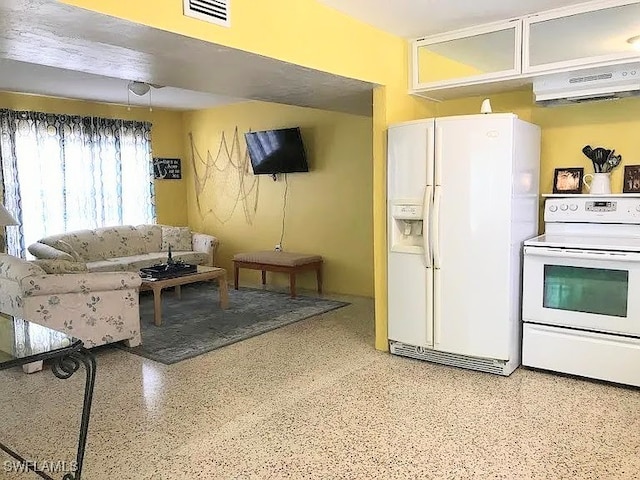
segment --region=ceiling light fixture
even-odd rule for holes
[[[640,35],[639,35],[632,37],[627,40],[627,43],[631,44],[635,49],[640,50]]]
[[[138,96],[142,96],[146,94],[150,91],[150,85],[144,82],[135,81],[131,81],[128,85],[128,90],[132,93]]]

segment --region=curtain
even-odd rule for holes
[[[0,157],[2,164],[2,184],[4,188],[4,204],[20,223],[19,227],[7,227],[8,253],[26,258],[26,246],[45,236],[80,229],[114,225],[155,223],[154,187],[150,136],[151,123],[22,111],[0,110]]]

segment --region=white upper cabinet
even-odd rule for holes
[[[499,91],[508,87],[517,87],[530,84],[535,77],[543,74],[640,61],[640,39],[634,46],[629,40],[640,35],[640,0],[597,0],[560,9],[548,11],[509,21],[470,28],[415,40],[411,44],[411,91],[428,98],[445,99],[463,95],[476,95]]]
[[[589,3],[530,16],[524,19],[523,72],[528,74],[618,63],[640,58],[640,44],[634,46],[627,41],[631,38],[640,35],[640,4],[638,0],[609,0]]]
[[[465,85],[516,76],[521,73],[522,20],[516,20],[477,27],[420,39],[412,43],[412,89],[433,89],[446,86]]]

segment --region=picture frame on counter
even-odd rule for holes
[[[624,169],[623,186],[623,193],[640,193],[640,165],[626,165]]]
[[[553,194],[581,194],[583,186],[584,168],[582,167],[566,167],[562,168],[556,168],[554,172],[553,187]]]

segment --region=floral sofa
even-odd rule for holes
[[[174,227],[162,225],[141,225],[135,226],[127,225],[87,230],[75,231],[43,238],[28,247],[29,252],[38,259],[54,259],[85,263],[89,272],[137,271],[143,268],[163,263],[167,258],[170,245],[173,259],[199,265],[214,265],[214,254],[219,242],[215,236],[191,232],[188,227]]]
[[[83,340],[85,346],[91,347],[124,340],[127,346],[133,347],[141,344],[138,289],[141,283],[140,275],[130,272],[113,272],[95,273],[83,272],[83,265],[62,260],[30,262],[7,254],[0,254],[0,312],[30,321]],[[46,272],[71,271],[77,273],[48,273]]]

